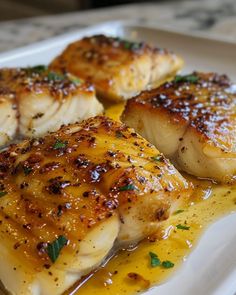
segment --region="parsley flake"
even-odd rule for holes
[[[66,148],[66,147],[68,143],[67,141],[64,142],[58,139],[57,139],[54,145],[53,144],[53,149],[58,150],[58,149],[62,149]]]
[[[25,175],[29,175],[32,171],[32,168],[30,167],[23,166],[23,170]]]
[[[127,184],[129,185],[126,185],[122,187],[119,188],[119,191],[124,191],[134,190],[138,189],[134,186],[136,185],[131,184]]]
[[[5,191],[0,191],[0,197],[2,197],[8,194],[7,193],[6,191]]]
[[[178,83],[179,82],[187,82],[194,83],[198,82],[199,78],[198,76],[191,74],[189,75],[176,75],[176,76],[173,81],[174,82]]]
[[[124,43],[124,48],[127,49],[131,49],[132,43],[128,41],[124,41],[123,45]]]
[[[133,51],[140,49],[141,45],[140,43],[136,42],[123,41],[123,45],[125,49],[131,50],[135,50]]]
[[[32,72],[37,73],[42,73],[43,72],[48,68],[44,65],[38,65],[30,68]]]
[[[47,70],[47,67],[44,65],[37,65],[37,66],[25,68],[25,72],[26,71],[28,75],[36,74],[40,74]]]
[[[60,81],[64,79],[66,77],[63,75],[61,75],[54,72],[49,72],[47,76],[48,80],[51,81]]]
[[[152,252],[149,252],[149,254],[151,261],[151,267],[156,267],[161,265],[161,261],[160,260],[156,254]]]
[[[159,155],[151,157],[151,159],[157,162],[164,162],[164,158],[163,155]]]
[[[78,85],[82,83],[82,80],[75,76],[71,74],[67,74],[67,76],[71,82],[75,84],[76,85]]]
[[[189,230],[190,228],[191,227],[187,226],[184,225],[179,224],[175,227],[178,229],[185,230]]]
[[[50,242],[47,246],[47,253],[50,259],[54,264],[55,262],[59,256],[60,252],[65,245],[66,247],[66,245],[68,241],[65,237],[61,235],[56,240],[51,243]]]
[[[180,210],[177,210],[172,214],[176,215],[181,213],[185,211],[182,209],[178,209]]]
[[[171,262],[171,261],[165,260],[167,261],[163,261],[161,264],[162,267],[167,269],[172,268],[174,267],[174,263]]]

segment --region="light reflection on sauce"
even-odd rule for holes
[[[76,293],[76,295],[124,295],[122,294],[131,295],[146,290],[149,286],[158,285],[170,277],[187,258],[193,247],[195,247],[201,235],[208,227],[211,224],[222,217],[231,213],[236,212],[236,185],[232,186],[217,185],[205,180],[198,180],[192,177],[186,175],[184,176],[195,184],[195,190],[189,202],[185,207],[181,208],[184,211],[178,214],[173,214],[163,225],[163,230],[160,238],[154,242],[148,241],[143,242],[133,251],[121,251],[107,263],[105,267],[95,273]],[[169,260],[175,264],[174,268],[166,269],[159,267],[152,268],[150,264],[149,252],[153,252],[157,254],[161,261]],[[106,114],[116,119],[118,119],[122,105],[112,107]],[[179,224],[188,226],[190,230],[182,230],[175,227]]]

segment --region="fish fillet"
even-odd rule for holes
[[[116,101],[125,100],[131,97],[150,86],[157,85],[170,76],[173,76],[183,66],[183,60],[176,55],[166,50],[150,46],[145,43],[131,42],[117,38],[109,37],[102,35],[97,35],[90,37],[86,37],[69,45],[51,64],[50,68],[55,71],[66,72],[68,71],[75,75],[83,78],[93,83],[97,92],[101,97]]]
[[[49,131],[54,131],[60,128],[61,125],[76,122],[102,113],[103,108],[96,98],[94,90],[92,86],[71,75],[59,75],[50,71],[45,66],[37,66],[32,68],[0,69],[0,103],[1,115],[0,122],[3,121],[0,128],[0,144],[5,144],[9,140],[13,138],[16,134],[26,137],[34,137],[43,135]]]
[[[63,127],[58,131],[42,138],[27,140],[12,146],[0,154],[0,252],[0,278],[7,290],[13,295],[59,295],[82,277],[102,263],[111,249],[133,245],[148,236],[158,231],[163,220],[167,219],[172,211],[176,210],[189,195],[192,189],[190,185],[157,149],[126,126],[105,117],[95,117],[81,123]]]
[[[168,82],[158,88],[148,91],[144,91],[139,95],[128,101],[124,112],[122,116],[122,121],[132,127],[139,133],[152,143],[162,152],[180,169],[198,177],[211,178],[217,181],[224,182],[232,182],[236,177],[236,85],[232,84],[227,76],[213,73],[195,73],[184,76],[177,76],[172,82]]]

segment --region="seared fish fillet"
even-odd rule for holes
[[[76,281],[96,267],[102,262],[113,247],[129,246],[158,231],[160,225],[188,196],[191,191],[191,187],[173,166],[150,144],[126,126],[105,117],[94,117],[79,124],[69,125],[43,138],[27,140],[0,153],[0,254],[0,278],[7,290],[16,295],[54,295],[61,294]]]
[[[109,37],[102,35],[97,35],[90,37],[86,37],[69,45],[60,56],[59,56],[51,63],[50,68],[55,71],[67,72],[68,71],[75,75],[83,78],[93,83],[99,95],[111,100],[125,100],[146,89],[148,85],[155,85],[159,84],[168,77],[173,75],[182,67],[183,63],[182,59],[174,54],[166,50],[152,47],[144,43],[135,43],[117,38]]]
[[[103,108],[96,98],[94,90],[92,86],[71,75],[59,75],[50,71],[45,66],[37,66],[32,68],[18,69],[0,69],[0,106],[1,114],[0,123],[3,122],[0,126],[0,144],[4,144],[16,134],[17,127],[20,135],[29,137],[40,136],[49,131],[53,131],[59,129],[62,124],[73,123],[101,113]]]
[[[227,76],[213,73],[192,73],[194,74],[183,76],[176,76],[175,80],[167,83],[158,88],[144,92],[129,101],[122,116],[122,120],[152,143],[172,161],[180,169],[198,177],[211,178],[221,182],[226,182],[231,181],[236,178],[236,86],[231,83]]]

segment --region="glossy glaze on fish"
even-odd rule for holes
[[[7,69],[9,68],[0,69],[0,107],[1,115],[0,122],[5,122],[0,125],[0,144],[5,144],[17,134],[26,137],[33,137],[43,135],[49,131],[54,131],[60,128],[61,125],[76,122],[101,113],[103,108],[96,98],[94,90],[92,86],[69,74],[64,75],[60,75],[50,71],[45,66],[37,66],[32,68],[17,68]]]
[[[122,116],[122,120],[152,143],[162,152],[175,163],[177,168],[199,177],[211,178],[221,182],[229,182],[234,180],[236,176],[236,86],[231,82],[227,76],[213,73],[192,73],[194,74],[183,76],[177,76],[172,82],[168,82],[158,88],[149,91],[145,91],[127,102],[126,108]]]
[[[99,265],[113,247],[133,245],[148,236],[158,232],[162,221],[167,219],[171,212],[176,210],[188,196],[191,191],[191,186],[156,148],[126,126],[105,117],[95,117],[81,123],[67,126],[43,138],[28,140],[13,146],[0,154],[0,257],[0,278],[4,285],[13,295],[59,295],[82,276],[88,273]]]
[[[75,75],[83,78],[91,82],[95,85],[96,90],[99,95],[110,100],[125,100],[131,97],[150,86],[150,87],[159,84],[169,77],[175,75],[178,70],[182,67],[183,61],[180,57],[166,50],[150,46],[142,42],[131,42],[117,38],[109,37],[102,35],[96,35],[91,37],[86,37],[69,45],[51,64],[50,68],[55,71],[66,72],[70,72]]]

